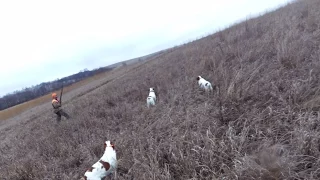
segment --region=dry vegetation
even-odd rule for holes
[[[245,22],[178,48],[130,71],[121,77],[108,83],[96,90],[69,102],[63,107],[74,116],[72,120],[56,123],[51,112],[47,112],[32,121],[1,130],[0,161],[0,176],[4,179],[76,179],[102,155],[103,143],[107,139],[115,141],[119,162],[118,179],[239,179],[243,180],[258,179],[320,179],[320,140],[319,111],[320,94],[319,90],[320,62],[320,0],[307,0],[295,3],[263,16]],[[217,85],[218,89],[214,94],[208,95],[198,90],[195,78],[200,74]],[[159,98],[157,106],[151,109],[145,108],[149,87],[155,87]]]
[[[51,93],[47,95],[45,95],[43,96],[27,102],[20,104],[4,110],[0,111],[0,120],[5,120],[23,112],[32,108],[36,106],[38,106],[44,103],[48,102],[48,97],[52,96],[51,95]],[[88,78],[73,84],[69,86],[64,88],[64,93],[66,93],[74,90],[89,83],[90,82],[97,80],[105,76],[108,72],[106,73],[101,73]]]
[[[85,92],[98,87],[99,86],[105,82],[100,82],[103,81],[107,81],[113,78],[111,74],[115,71],[110,72],[110,71],[107,72],[103,72],[75,83],[69,86],[65,87],[64,88],[64,94],[66,94],[69,92],[74,92],[76,89],[81,88],[85,91],[81,93],[85,93]],[[15,116],[42,104],[47,103],[48,103],[48,98],[52,97],[50,92],[49,94],[43,96],[18,105],[12,107],[4,110],[0,111],[0,121],[5,120],[11,118]],[[83,87],[85,86],[89,86],[91,87],[83,88]],[[58,93],[61,90],[57,90]],[[105,77],[107,76],[108,78]]]

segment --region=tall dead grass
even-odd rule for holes
[[[102,155],[102,142],[108,139],[115,141],[119,164],[118,174],[120,179],[264,179],[319,179],[320,134],[318,104],[319,97],[320,55],[320,32],[319,27],[320,21],[319,0],[300,1],[260,17],[236,25],[217,33],[178,48],[128,72],[123,76],[107,84],[95,91],[80,97],[63,107],[73,115],[73,119],[56,124],[50,113],[44,114],[35,121],[17,126],[0,133],[15,134],[9,141],[1,142],[0,175],[6,179],[76,179]],[[216,84],[217,91],[209,95],[199,90],[195,79],[199,74]],[[147,109],[145,101],[149,87],[154,87],[159,97],[158,103],[155,108]]]

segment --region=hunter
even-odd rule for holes
[[[57,97],[57,95],[58,94],[54,93],[52,95],[52,105],[54,109],[54,112],[57,116],[57,121],[59,122],[61,120],[61,116],[63,116],[67,118],[68,119],[71,117],[65,112],[64,111],[61,107],[61,104]]]

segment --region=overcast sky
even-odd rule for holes
[[[151,0],[103,0],[99,1],[95,0],[57,0],[53,1],[37,0],[2,0],[0,4],[0,58],[2,67],[0,73],[0,96],[30,86],[64,77],[78,72],[86,68],[90,70],[96,68],[109,65],[117,62],[144,55],[163,49],[184,43],[224,28],[240,20],[260,14],[285,4],[291,0],[172,0],[155,1]]]

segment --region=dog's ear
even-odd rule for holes
[[[115,146],[113,142],[115,141],[110,141],[110,144],[113,149],[115,148]]]
[[[101,163],[103,168],[105,168],[106,171],[110,169],[110,164],[109,163],[102,160],[98,161]]]
[[[91,167],[87,169],[87,172],[92,172],[94,168],[95,167]]]

